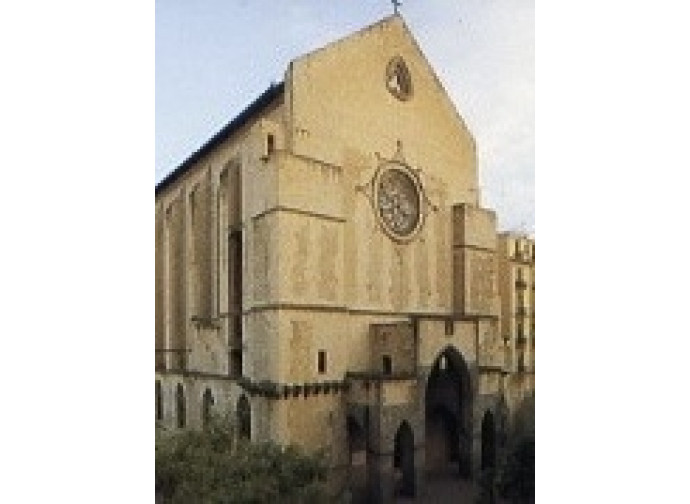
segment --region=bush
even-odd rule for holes
[[[496,502],[495,481],[495,469],[491,467],[482,470],[479,476],[478,486],[477,488],[478,492],[475,501],[476,504],[493,504]]]
[[[510,499],[511,502],[524,503],[534,502],[535,496],[535,443],[533,438],[523,438],[509,451],[508,455],[499,472],[497,485],[501,496]]]
[[[326,470],[323,457],[307,455],[295,447],[284,448],[272,443],[251,443],[235,440],[232,424],[226,419],[214,418],[203,432],[190,430],[172,434],[156,428],[156,494],[167,504],[209,504],[300,503],[322,502],[327,499],[325,491]]]

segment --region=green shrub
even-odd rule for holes
[[[475,504],[493,504],[496,502],[495,481],[495,476],[496,470],[492,467],[482,469],[482,470],[479,476],[477,490],[477,495],[475,500]]]
[[[497,485],[501,496],[510,499],[511,502],[522,503],[527,503],[534,502],[535,496],[535,443],[533,438],[523,438],[515,444],[509,452],[505,461],[501,466],[498,477]]]
[[[270,443],[250,443],[236,440],[231,422],[224,418],[214,418],[203,431],[186,430],[178,433],[169,433],[159,428],[156,429],[156,494],[167,504],[206,504],[303,503],[322,502],[327,499],[325,491],[326,469],[323,456],[306,454],[296,447],[283,447]]]

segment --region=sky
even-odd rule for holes
[[[155,178],[156,184],[241,111],[273,82],[281,81],[290,60],[378,21],[394,12],[390,0],[329,1],[317,0],[207,0],[201,3],[178,0],[156,0],[155,22],[156,60],[156,121]],[[497,210],[499,231],[508,230],[534,235],[535,212],[534,27],[534,0],[403,0],[400,12],[476,140],[483,206]]]

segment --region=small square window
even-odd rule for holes
[[[318,374],[322,374],[326,373],[327,365],[327,358],[326,351],[322,350],[318,352]]]

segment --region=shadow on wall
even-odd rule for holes
[[[535,439],[535,396],[533,394],[524,398],[516,410],[513,417],[513,436],[515,439],[528,438]]]

